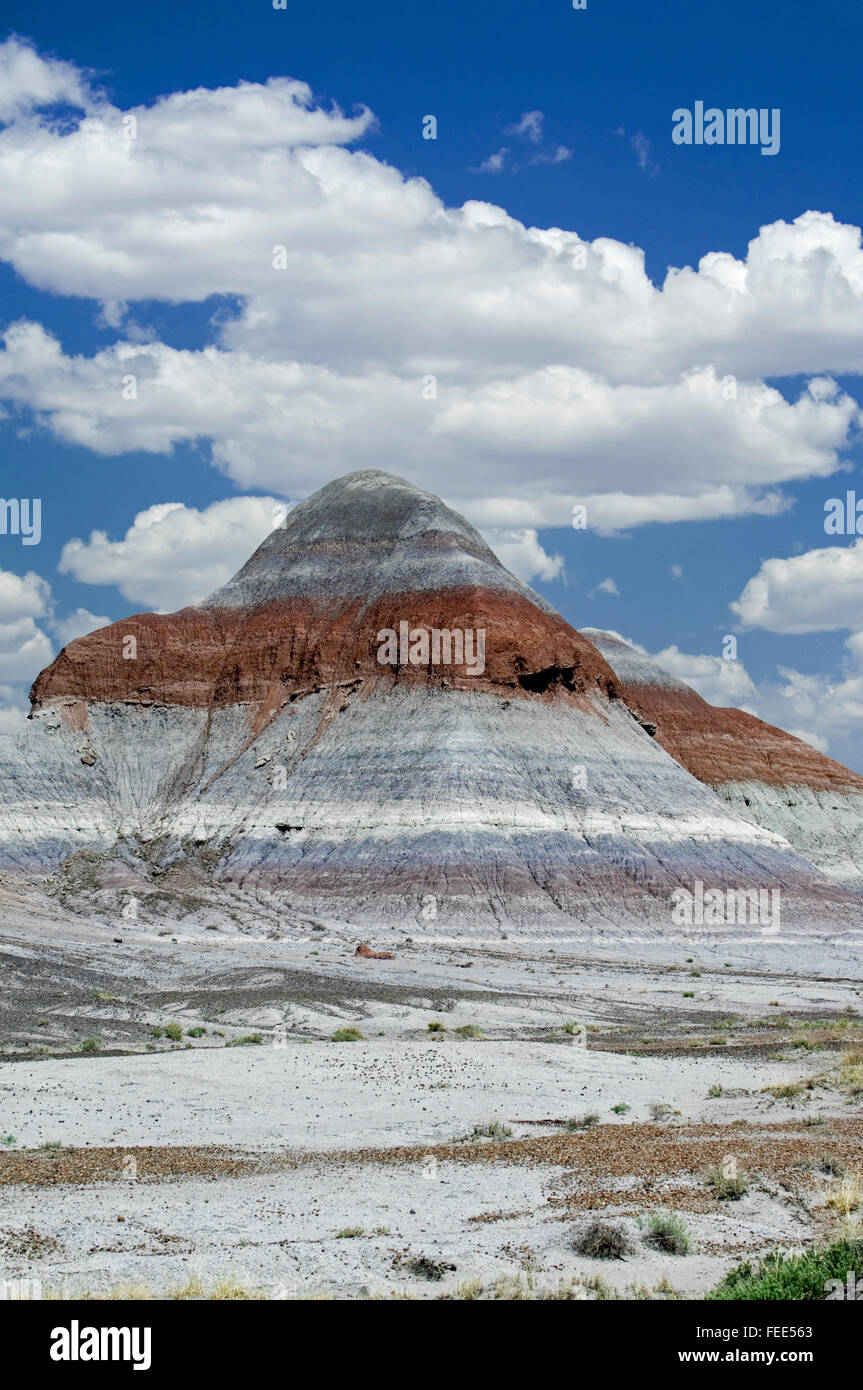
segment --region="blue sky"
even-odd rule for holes
[[[0,700],[18,710],[27,682],[75,625],[145,607],[174,608],[212,588],[222,566],[254,544],[273,497],[297,498],[341,472],[374,462],[444,494],[577,626],[611,627],[642,644],[717,703],[742,704],[863,770],[863,562],[853,536],[825,536],[824,501],[854,487],[863,499],[858,421],[863,363],[859,73],[863,19],[860,0],[641,4],[628,0],[541,3],[298,6],[154,3],[142,10],[88,2],[63,9],[6,4],[5,29],[30,43],[28,64],[18,43],[0,74],[0,167],[19,190],[0,219],[0,326],[26,322],[0,377],[4,496],[43,498],[43,539],[37,547],[0,535],[0,570],[41,580],[6,592],[7,666],[0,652]],[[781,151],[771,158],[753,146],[675,146],[671,113],[695,104],[781,110]],[[595,247],[582,280],[561,281],[561,249],[518,229],[557,229]],[[115,133],[123,112],[136,112],[134,151],[75,140],[85,104],[92,127]],[[714,252],[736,267],[659,296],[669,267],[693,267]],[[105,406],[121,372],[120,342],[142,387],[137,414]],[[438,378],[440,415],[418,417],[410,392],[427,370]],[[189,510],[148,516],[148,554],[123,540],[138,515],[168,502]],[[308,98],[279,92],[260,106],[251,87],[277,77],[309,84]],[[735,423],[718,407],[710,373],[739,378]],[[284,363],[313,376],[313,391],[283,407]],[[287,277],[252,262],[280,240],[289,252]],[[518,226],[485,212],[466,229],[458,209],[473,202],[504,211]],[[588,496],[591,525],[574,532],[567,511]],[[335,440],[320,444],[320,409],[341,421]],[[737,633],[740,663],[721,663],[724,634]],[[643,250],[646,286],[634,259],[617,271],[622,247]],[[258,507],[212,512],[215,503],[257,497]],[[292,150],[318,145],[330,153],[294,164]],[[437,117],[437,140],[420,137],[425,114]],[[173,603],[168,576],[174,563],[185,571]],[[149,115],[160,96],[174,101],[156,124]],[[810,209],[834,219],[792,227]],[[203,89],[191,106],[175,95]]]

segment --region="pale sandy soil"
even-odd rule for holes
[[[176,927],[177,942],[140,928],[118,930],[45,912],[36,923],[8,907],[0,929],[0,1050],[0,1276],[39,1275],[45,1288],[70,1294],[140,1283],[157,1293],[199,1277],[206,1289],[228,1273],[269,1297],[451,1294],[464,1283],[514,1277],[544,1288],[572,1275],[595,1276],[622,1292],[666,1278],[680,1292],[698,1297],[744,1254],[807,1244],[828,1232],[838,1213],[826,1205],[843,1171],[859,1168],[863,1142],[860,1096],[837,1084],[841,1049],[861,1036],[858,971],[810,981],[800,969],[751,970],[670,952],[665,963],[601,962],[563,948],[386,942],[396,961],[356,961],[356,937],[332,927],[279,941]],[[633,1252],[623,1261],[586,1260],[573,1250],[573,1236],[597,1213],[615,1221],[629,1236]],[[662,1209],[680,1211],[693,1237],[693,1253],[682,1257],[649,1250],[639,1221]],[[721,1202],[703,1180],[706,1167],[732,1160],[747,1177],[746,1195]],[[510,1127],[513,1136],[499,1143],[452,1144],[492,1120]],[[453,1268],[431,1282],[409,1266],[418,1255]],[[563,1138],[562,1121],[592,1114],[597,1127]],[[328,1041],[340,1026],[360,1028],[364,1042]],[[177,1043],[150,1030],[173,1022],[184,1030]],[[815,1084],[779,1098],[769,1089],[811,1079]],[[99,1038],[101,1054],[81,1052],[87,1037]],[[482,1029],[480,1039],[455,1034],[464,1024]],[[228,1041],[251,1035],[262,1042],[227,1048]],[[563,1031],[573,1021],[586,1027],[583,1037]]]

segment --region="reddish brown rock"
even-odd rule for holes
[[[356,949],[355,956],[365,959],[373,959],[384,960],[395,959],[394,954],[389,952],[379,952],[373,951],[366,943],[362,943]]]
[[[863,791],[863,778],[823,754],[809,744],[739,709],[712,707],[695,692],[653,685],[623,685],[621,694],[628,706],[643,720],[655,724],[657,741],[699,780],[714,786],[731,782],[758,781],[771,786],[806,786],[816,790]]]
[[[121,702],[214,708],[242,702],[254,707],[254,724],[264,726],[285,703],[320,689],[370,684],[424,684],[453,689],[509,692],[513,695],[579,701],[596,691],[614,696],[613,673],[597,650],[559,615],[542,610],[519,593],[474,587],[389,595],[369,603],[359,598],[334,601],[300,598],[272,601],[253,608],[195,607],[170,615],[142,614],[98,630],[69,644],[37,679],[30,694],[34,708],[74,702],[74,727],[81,727],[81,702]],[[387,628],[396,631],[403,620],[413,628],[485,631],[484,671],[471,676],[464,665],[391,665],[378,662],[379,632]],[[125,638],[136,638],[136,658],[124,659]]]

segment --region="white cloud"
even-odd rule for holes
[[[593,589],[589,591],[588,597],[592,598],[598,593],[604,593],[614,596],[619,596],[620,591],[614,579],[609,576],[598,583]]]
[[[662,667],[697,691],[708,703],[721,707],[733,706],[754,711],[754,705],[757,698],[757,688],[740,661],[724,659],[721,655],[692,654],[683,652],[674,644],[653,655],[653,659]]]
[[[491,526],[557,524],[577,485],[611,526],[742,513],[781,505],[776,490],[789,481],[831,472],[860,414],[830,383],[809,387],[792,406],[762,384],[765,376],[863,371],[863,253],[859,229],[818,211],[761,228],[743,259],[713,250],[693,268],[671,269],[661,287],[648,280],[641,249],[602,236],[585,244],[573,229],[527,227],[488,201],[447,208],[424,179],[411,179],[352,144],[369,137],[375,121],[365,107],[352,116],[317,106],[308,85],[288,78],[173,94],[125,113],[88,89],[86,75],[0,46],[8,66],[25,63],[6,93],[15,119],[0,133],[0,252],[32,285],[101,302],[104,323],[121,323],[127,305],[154,298],[174,303],[226,296],[212,349],[184,354],[139,338],[91,357],[70,357],[26,327],[13,334],[4,363],[3,393],[64,437],[106,453],[142,448],[164,451],[185,438],[213,439],[213,460],[239,484],[301,494],[351,467],[378,464],[396,439],[417,439],[417,478]],[[87,105],[80,123],[55,127],[33,107],[53,94]],[[537,516],[526,464],[537,464],[545,500]],[[121,400],[122,375],[140,374],[138,402]],[[422,401],[419,381],[437,375],[438,400]],[[519,123],[527,137],[541,126],[530,111]],[[726,375],[737,378],[737,400],[722,394]],[[134,117],[136,139],[124,136],[124,114]],[[285,247],[285,269],[274,269],[275,246]]]
[[[0,623],[25,617],[34,618],[45,616],[49,610],[51,594],[50,585],[34,572],[29,571],[23,577],[8,571],[0,570]]]
[[[672,564],[670,567],[670,574],[677,580],[682,580],[684,572],[682,567],[678,564]]]
[[[0,46],[0,120],[5,122],[22,116],[33,110],[59,103],[69,104],[83,110],[90,110],[94,100],[86,76],[72,64],[56,60],[42,58],[31,43],[14,35]]]
[[[107,617],[94,615],[85,608],[80,607],[64,619],[52,622],[51,627],[60,643],[64,646],[73,640],[109,624],[112,620]]]
[[[501,173],[505,166],[506,159],[509,154],[509,147],[502,147],[483,160],[474,172],[483,173]]]
[[[749,580],[739,598],[730,605],[745,626],[762,628],[775,632],[798,634],[847,628],[863,629],[863,540],[858,539],[849,545],[839,544],[788,558],[772,558],[762,562],[759,572]]]
[[[31,681],[53,657],[53,649],[50,640],[29,615],[15,620],[0,622],[0,681],[7,683]]]
[[[483,525],[566,525],[576,501],[588,505],[588,524],[602,531],[659,521],[778,511],[783,504],[777,486],[784,480],[831,472],[859,408],[840,391],[804,390],[792,405],[771,388],[741,385],[737,402],[726,401],[713,369],[690,371],[677,382],[648,385],[613,384],[575,368],[551,367],[522,376],[467,383],[439,378],[437,400],[424,399],[421,373],[406,379],[392,372],[350,373],[300,362],[257,357],[241,349],[176,350],[159,343],[119,343],[88,358],[66,356],[57,340],[36,324],[21,321],[8,329],[0,359],[0,392],[33,408],[41,422],[65,439],[107,455],[133,449],[166,453],[177,443],[205,437],[213,441],[213,461],[241,486],[286,489],[298,496],[355,467],[375,467],[395,437],[412,439],[411,479],[445,495]],[[548,491],[539,494],[525,458],[540,462]],[[134,379],[135,399],[127,399],[129,379]],[[571,491],[576,473],[582,493]]]
[[[572,150],[568,147],[562,144],[549,151],[541,151],[530,158],[529,163],[534,164],[558,164],[566,161],[572,157]]]
[[[241,497],[217,502],[200,511],[178,503],[157,504],[138,514],[122,540],[112,542],[104,531],[92,531],[88,543],[76,538],[65,544],[58,567],[61,573],[71,573],[79,582],[116,585],[130,602],[171,612],[198,602],[231,577],[279,521],[274,509],[286,505],[273,498]]]
[[[564,576],[564,559],[559,555],[550,556],[542,547],[535,529],[527,528],[522,530],[485,530],[484,535],[487,542],[504,565],[527,583],[537,577],[547,582]]]
[[[543,133],[544,113],[540,110],[533,110],[522,114],[518,122],[506,128],[504,133],[524,136],[533,143],[540,143]]]
[[[713,706],[742,708],[770,724],[783,729],[849,766],[860,769],[860,751],[863,732],[863,635],[857,634],[847,640],[845,670],[835,677],[819,674],[805,674],[786,666],[778,666],[775,677],[754,681],[741,661],[728,661],[717,655],[684,653],[674,644],[652,655],[652,660],[692,688]],[[638,651],[647,655],[645,647],[624,637]]]

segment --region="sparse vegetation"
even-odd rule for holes
[[[336,1030],[331,1036],[331,1041],[338,1042],[352,1042],[364,1040],[364,1035],[360,1029],[355,1027],[343,1027]]]
[[[176,1022],[171,1022],[164,1026],[164,1033],[171,1041],[179,1041],[182,1037],[183,1030],[181,1025]]]
[[[405,1262],[405,1267],[409,1272],[417,1277],[433,1281],[441,1281],[448,1270],[454,1270],[456,1266],[443,1262],[433,1260],[426,1256],[421,1255],[412,1258]]]
[[[260,1045],[264,1042],[261,1034],[250,1034],[228,1040],[225,1047],[230,1047],[252,1045]]]
[[[196,1026],[186,1030],[186,1036],[194,1038],[198,1038],[205,1035],[207,1031],[205,1027],[201,1026]]]
[[[336,1239],[351,1239],[360,1237],[364,1235],[364,1228],[357,1226],[343,1228],[336,1233]]]
[[[660,1122],[670,1116],[673,1112],[672,1107],[665,1103],[655,1103],[650,1103],[649,1110],[651,1118],[654,1122]]]
[[[843,1241],[836,1242],[822,1249],[795,1255],[771,1254],[754,1266],[750,1261],[738,1265],[706,1296],[708,1300],[755,1300],[774,1301],[825,1300],[829,1280],[837,1280],[844,1286],[849,1270],[859,1270],[863,1261],[863,1241]]]
[[[746,1177],[737,1171],[736,1167],[730,1168],[716,1165],[707,1169],[704,1175],[705,1184],[713,1188],[716,1196],[719,1200],[739,1200],[748,1193],[748,1182]]]
[[[579,1117],[571,1117],[565,1120],[563,1124],[564,1130],[571,1133],[585,1130],[599,1123],[600,1119],[598,1114],[591,1112]]]
[[[485,1139],[500,1141],[510,1138],[513,1134],[513,1130],[501,1121],[491,1120],[482,1125],[476,1124],[470,1134],[458,1138],[453,1142],[473,1142]]]
[[[473,1024],[467,1024],[453,1029],[454,1033],[462,1037],[469,1038],[481,1038],[483,1035],[482,1029],[477,1025]]]
[[[573,1246],[576,1252],[589,1258],[604,1259],[622,1259],[631,1249],[630,1243],[625,1233],[617,1227],[601,1221],[594,1221],[573,1237]]]
[[[723,1088],[719,1083],[715,1083],[709,1087],[707,1094],[708,1098],[720,1098],[723,1094]]]
[[[630,1112],[631,1107],[626,1103],[622,1102],[611,1107],[611,1112],[620,1115]]]
[[[650,1215],[648,1222],[648,1231],[644,1238],[645,1244],[656,1250],[676,1255],[689,1255],[692,1250],[692,1241],[689,1231],[681,1217],[671,1211]]]
[[[446,1031],[446,1026],[441,1020],[432,1020],[427,1025],[427,1031],[433,1033],[440,1033]]]
[[[102,1042],[100,1038],[96,1037],[88,1037],[83,1040],[81,1044],[81,1051],[85,1053],[95,1053],[101,1050]]]

